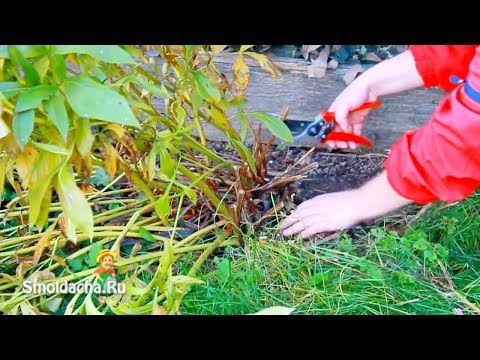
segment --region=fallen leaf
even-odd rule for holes
[[[275,306],[273,307],[267,308],[256,313],[252,314],[253,315],[288,315],[296,309],[292,308],[284,307],[279,306]]]
[[[302,45],[301,52],[303,57],[306,59],[308,58],[309,53],[317,49],[323,45]]]
[[[314,60],[312,60],[312,64],[309,66],[307,66],[307,73],[309,78],[313,77],[318,78],[320,78],[324,76],[326,72],[327,67],[328,57],[330,53],[330,46],[327,45],[319,54],[317,58]]]
[[[130,256],[135,256],[140,250],[142,246],[141,242],[136,242],[132,249]]]
[[[53,313],[57,312],[62,302],[63,298],[54,298],[46,301],[46,306],[49,311]]]
[[[355,64],[347,71],[343,77],[344,82],[345,80],[346,85],[348,85],[356,78],[358,74],[364,71],[363,66],[360,64]]]
[[[336,59],[332,59],[328,62],[327,67],[329,69],[335,69],[337,68],[339,64],[337,60]]]
[[[373,52],[372,52],[365,54],[364,60],[369,61],[380,62],[383,60],[380,57]]]

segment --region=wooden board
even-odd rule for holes
[[[284,106],[289,106],[289,118],[304,120],[309,120],[314,118],[320,110],[328,108],[335,98],[346,86],[342,78],[350,66],[341,66],[334,70],[329,69],[323,78],[308,78],[306,71],[307,63],[300,59],[288,59],[280,60],[278,58],[273,60],[283,71],[282,77],[273,79],[253,61],[248,61],[250,68],[250,82],[248,88],[246,110],[257,111],[263,111],[280,114]],[[375,143],[373,148],[363,152],[384,152],[394,143],[397,138],[407,131],[418,127],[428,120],[431,114],[445,93],[438,89],[418,89],[395,95],[382,98],[384,105],[372,111],[369,117],[363,134]],[[231,80],[231,67],[233,56],[219,57],[216,63],[222,72]],[[207,137],[212,140],[225,140],[225,136],[216,129],[206,124],[205,129]],[[299,146],[306,146],[317,145],[314,143],[302,142],[294,145]],[[235,119],[231,121],[235,127],[240,127],[239,121]],[[268,131],[264,130],[264,139],[268,139]],[[247,137],[246,143],[251,143],[252,139]],[[254,125],[259,123],[252,118]]]

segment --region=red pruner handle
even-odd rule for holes
[[[354,112],[366,109],[369,109],[378,107],[382,105],[382,102],[378,100],[377,101],[367,102],[360,106],[351,110],[350,111],[350,112]]]
[[[351,110],[350,111],[350,112],[354,112],[366,109],[369,109],[381,106],[382,102],[378,100],[377,101],[367,102],[360,106]],[[335,120],[335,114],[336,113],[323,110],[320,113],[326,122],[331,122]]]
[[[328,141],[330,140],[334,141],[338,141],[353,142],[367,147],[371,147],[372,143],[367,139],[361,136],[349,133],[341,132],[330,132],[322,142]]]

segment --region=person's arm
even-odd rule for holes
[[[464,84],[458,85],[449,95],[445,97],[437,107],[428,122],[420,128],[409,132],[404,135],[393,145],[389,156],[385,164],[389,183],[399,195],[418,203],[426,203],[438,200],[449,202],[460,200],[473,193],[480,184],[480,47],[476,47],[476,54],[470,64],[467,78],[468,86]]]
[[[466,77],[469,71],[469,65],[472,60],[476,50],[477,45],[412,45],[409,49],[414,59],[417,70],[422,78],[424,87],[430,87],[437,86],[448,92],[452,91],[457,86],[449,80],[452,75],[462,78]]]

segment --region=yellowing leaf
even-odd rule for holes
[[[41,151],[35,166],[35,177],[36,181],[34,182],[29,190],[29,219],[30,225],[35,225],[40,215],[44,197],[48,189],[51,185],[52,178],[58,171],[65,157],[60,155],[44,151]]]
[[[0,204],[1,206],[4,186],[6,174],[6,169],[8,161],[8,158],[6,157],[0,160]]]
[[[23,188],[29,188],[31,182],[31,177],[34,172],[34,165],[38,157],[38,153],[35,148],[30,146],[26,146],[23,152],[18,155],[15,161],[15,166],[21,180]],[[36,179],[32,179],[34,181]]]
[[[241,96],[245,93],[245,89],[247,88],[249,80],[249,69],[244,59],[243,55],[239,55],[233,65],[232,70],[233,78],[235,86],[237,90],[238,95]]]
[[[102,150],[102,165],[109,176],[110,180],[113,180],[117,172],[118,168],[118,154],[116,150],[113,146],[108,140],[104,140]]]
[[[94,137],[91,132],[90,123],[90,119],[80,118],[75,119],[75,144],[77,149],[83,158],[90,151],[94,140]]]
[[[35,251],[33,257],[33,266],[37,265],[43,253],[44,249],[50,246],[50,240],[51,236],[56,224],[54,222],[42,236],[38,242],[35,248]]]
[[[69,171],[68,167],[65,166],[58,174],[58,180],[56,189],[64,212],[65,221],[71,221],[75,229],[79,229],[82,231],[92,240],[93,236],[93,213],[83,193],[76,184],[73,176]],[[72,241],[76,242],[76,236],[74,236]],[[70,235],[72,235],[70,228]]]
[[[253,58],[258,62],[262,69],[264,69],[268,73],[274,78],[281,75],[280,71],[265,55],[252,52],[245,52],[244,54],[249,56]]]
[[[228,46],[226,45],[211,45],[211,48],[214,54],[215,55],[216,55],[222,51]]]
[[[114,133],[117,139],[119,140],[123,139],[126,133],[126,131],[121,125],[115,124],[111,124],[106,127],[105,128],[106,132],[108,130]]]
[[[156,172],[156,160],[157,152],[155,148],[152,148],[152,149],[148,155],[146,160],[148,180],[151,181],[154,179]]]
[[[239,51],[242,52],[243,52],[253,47],[255,45],[243,45],[241,46]]]
[[[49,184],[48,186],[43,197],[40,207],[37,220],[36,220],[35,224],[37,228],[41,229],[44,227],[48,220],[48,216],[50,211],[51,200],[52,194],[52,188]]]
[[[175,276],[171,277],[170,281],[174,284],[177,285],[187,285],[198,284],[202,284],[205,282],[201,280],[190,276],[182,275],[177,275],[179,276]]]

